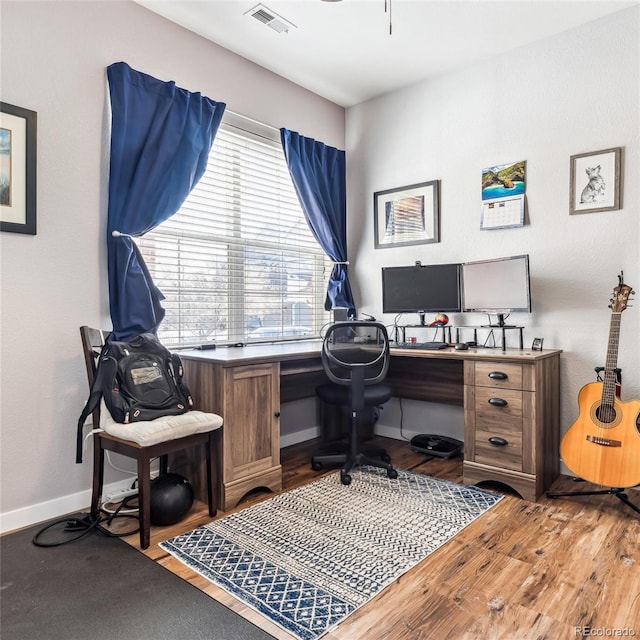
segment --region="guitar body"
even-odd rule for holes
[[[640,416],[640,401],[621,402],[616,394],[613,400],[613,411],[610,404],[603,408],[603,382],[596,382],[585,385],[579,392],[578,401],[580,411],[578,417],[563,437],[560,448],[561,458],[574,475],[596,484],[618,488],[627,488],[640,484],[640,429],[638,421]]]

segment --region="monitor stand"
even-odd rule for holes
[[[498,324],[481,325],[483,328],[500,329],[502,336],[502,350],[505,351],[506,349],[506,330],[519,330],[519,347],[522,351],[523,347],[523,327],[514,325],[508,325],[504,323],[504,314],[498,314]]]
[[[497,324],[493,324],[485,325],[492,328],[514,329],[515,327],[516,329],[516,325],[509,325],[505,324],[505,321],[504,314],[500,313],[498,314],[497,315]]]

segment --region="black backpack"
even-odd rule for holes
[[[126,424],[138,421],[152,420],[159,417],[182,414],[192,409],[193,403],[189,389],[182,379],[183,372],[182,363],[178,355],[171,352],[159,342],[156,336],[150,333],[143,333],[126,342],[107,340],[98,358],[96,372],[89,396],[78,422],[76,462],[82,462],[82,429],[87,417],[95,410],[102,397],[114,421]]]

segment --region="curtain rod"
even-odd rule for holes
[[[234,112],[230,110],[226,110],[222,120],[226,125],[268,140],[278,142],[280,141],[280,130],[275,127],[258,121],[248,117]],[[246,122],[255,125],[255,128],[251,128]],[[229,121],[225,120],[227,113],[230,117]]]

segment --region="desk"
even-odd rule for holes
[[[488,480],[503,482],[518,491],[523,498],[534,501],[553,483],[559,472],[559,350],[482,349],[425,351],[393,348],[387,380],[397,397],[464,406],[465,434],[463,477],[465,483],[474,484]],[[224,348],[214,350],[181,352],[186,380],[196,400],[196,408],[220,414],[224,419],[222,460],[221,503],[223,511],[232,508],[251,489],[263,486],[277,492],[282,488],[279,444],[280,438],[280,403],[315,395],[315,386],[326,380],[320,359],[321,340]],[[192,460],[189,478],[200,475],[200,463]],[[185,470],[183,461],[177,463],[177,472]],[[196,478],[194,485],[197,495],[199,482]]]

